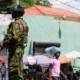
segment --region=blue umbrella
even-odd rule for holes
[[[46,52],[51,54],[55,54],[57,52],[61,50],[57,47],[53,46],[51,47],[49,47],[45,49]]]
[[[33,59],[36,59],[38,65],[50,65],[50,59],[46,56],[41,55],[37,55],[33,57],[35,58]]]

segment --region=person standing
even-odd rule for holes
[[[1,80],[6,80],[6,68],[5,63],[2,63],[1,70]]]
[[[59,80],[60,74],[60,61],[58,59],[60,55],[60,52],[58,48],[56,47],[54,47],[54,50],[56,51],[53,51],[54,53],[53,57],[55,58],[51,59],[50,70],[50,75],[52,79],[53,80]]]
[[[50,75],[49,73],[50,77],[50,80],[60,80],[60,72],[63,76],[64,75],[60,69],[60,60],[58,59],[60,55],[60,53],[61,53],[59,48],[54,46],[50,47],[49,47],[45,49],[45,51],[51,54],[53,54],[53,57],[51,57],[50,62]]]
[[[23,77],[23,63],[22,58],[24,53],[24,49],[27,45],[28,30],[28,26],[26,22],[21,18],[23,16],[24,12],[23,6],[22,8],[20,5],[16,5],[11,8],[12,17],[14,20],[15,21],[11,22],[8,28],[7,33],[5,36],[4,40],[3,41],[3,45],[2,43],[0,44],[2,47],[6,47],[7,48],[9,53],[8,60],[8,70],[9,80],[24,80]]]
[[[50,70],[49,73],[50,71],[49,75],[51,80],[59,80],[60,74],[60,61],[58,59],[60,55],[60,49],[58,47],[52,46],[53,47],[49,47],[45,49],[46,52],[54,55],[53,56],[52,58],[51,56],[50,63]]]

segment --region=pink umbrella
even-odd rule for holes
[[[38,65],[49,65],[50,63],[50,59],[46,56],[41,55],[38,55],[34,56],[34,59],[36,59]]]

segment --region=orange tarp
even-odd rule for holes
[[[71,63],[71,59],[70,59],[65,56],[60,56],[59,59],[61,64],[67,63]]]

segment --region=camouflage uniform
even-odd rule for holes
[[[9,80],[24,80],[23,77],[23,68],[22,57],[24,53],[24,46],[25,48],[24,44],[27,43],[28,29],[28,27],[24,20],[21,18],[17,18],[15,21],[10,24],[8,30],[7,31],[7,35],[9,36],[5,36],[4,40],[5,44],[4,44],[8,49],[9,53],[8,62],[8,66],[9,68],[8,67],[9,75]],[[7,44],[6,42],[7,40]]]

